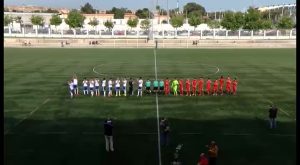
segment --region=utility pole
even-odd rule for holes
[[[169,13],[168,0],[167,1],[167,13],[168,23],[169,25]]]

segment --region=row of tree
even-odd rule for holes
[[[277,22],[266,18],[265,13],[260,12],[256,9],[250,7],[246,13],[238,12],[227,11],[222,14],[222,20],[218,20],[212,19],[206,15],[207,13],[204,7],[198,4],[193,2],[194,3],[187,3],[184,7],[183,13],[179,13],[178,9],[174,9],[170,10],[170,24],[176,29],[180,27],[184,24],[184,21],[187,21],[189,25],[193,26],[195,28],[202,23],[206,23],[209,27],[214,29],[222,27],[227,29],[235,31],[239,29],[247,29],[251,30],[268,29],[274,28],[283,29],[292,29],[295,25],[290,17],[281,17]],[[90,14],[98,12],[87,2],[84,6],[82,6],[80,11],[72,10],[65,21],[71,28],[76,28],[83,27],[84,22],[85,18],[81,13],[86,13]],[[138,18],[128,20],[127,24],[132,28],[136,27],[138,23],[138,19],[146,19],[141,22],[141,28],[148,30],[150,26],[149,18],[153,18],[153,14],[146,8],[137,10],[135,14]],[[124,17],[124,13],[132,11],[122,8],[117,8],[113,7],[112,10],[106,12],[109,13],[113,13],[115,19]],[[57,15],[53,15],[50,20],[50,24],[56,26],[62,24],[62,19]],[[6,15],[4,17],[4,25],[8,26],[7,25],[13,21],[21,23],[21,17],[12,18]],[[31,21],[33,25],[43,25],[44,19],[40,16],[32,16]],[[103,24],[109,29],[113,29],[114,23],[110,21],[107,21]],[[94,27],[99,24],[98,20],[94,18],[88,24]],[[157,12],[163,11],[158,5],[156,8]]]
[[[65,23],[69,25],[70,28],[78,28],[83,27],[85,18],[80,12],[76,10],[71,10],[73,11],[70,11],[67,17],[67,19],[65,19]],[[22,24],[22,22],[21,17],[12,17],[8,15],[4,15],[4,26],[8,26],[10,24],[14,21],[18,23]],[[44,25],[44,19],[42,16],[36,15],[32,15],[30,19],[30,20],[33,25],[40,26]],[[63,20],[62,20],[58,14],[53,14],[50,20],[50,25],[54,25],[55,27],[61,24]],[[127,22],[128,26],[132,28],[137,27],[139,21],[136,17],[135,19],[129,19]],[[150,26],[150,22],[149,19],[144,19],[146,20],[141,21],[140,27],[143,29],[148,30]],[[111,21],[107,20],[104,24],[104,26],[108,28],[110,30],[114,27],[114,23]],[[90,20],[88,24],[94,27],[98,25],[99,25],[99,21],[95,18]]]

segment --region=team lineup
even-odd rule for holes
[[[236,78],[232,80],[229,75],[226,80],[226,87],[224,92],[223,88],[225,80],[223,76],[220,76],[220,78],[215,79],[214,82],[208,78],[205,81],[203,77],[194,80],[186,79],[185,82],[185,91],[184,88],[184,79],[177,80],[176,77],[174,80],[170,80],[167,78],[164,80],[154,80],[152,83],[148,78],[145,84],[141,77],[135,81],[131,77],[127,82],[127,78],[113,80],[111,77],[108,81],[104,77],[101,81],[99,78],[95,78],[89,79],[85,78],[82,82],[82,87],[83,95],[97,96],[101,95],[105,97],[117,96],[121,96],[121,92],[123,96],[127,96],[127,84],[128,82],[129,87],[128,92],[130,97],[134,95],[134,84],[137,83],[137,96],[142,97],[144,89],[145,89],[146,94],[151,94],[152,92],[166,95],[170,95],[172,90],[173,95],[176,96],[180,95],[181,96],[189,96],[218,95],[229,94],[236,95],[238,82]],[[72,98],[75,96],[79,95],[79,90],[78,79],[75,74],[72,79],[68,81],[70,96]],[[101,84],[101,89],[99,88]]]

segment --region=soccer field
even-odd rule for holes
[[[130,165],[159,165],[160,158],[163,165],[169,165],[172,160],[177,144],[183,144],[183,148],[180,154],[180,159],[184,165],[195,165],[201,152],[207,153],[206,145],[212,140],[216,141],[219,147],[218,164],[227,165],[252,165],[256,164],[289,165],[296,165],[296,49],[160,49],[156,50],[150,49],[58,49],[4,48],[4,123],[5,135],[4,144],[5,164],[10,165],[59,165],[94,165],[115,165],[119,164]],[[222,75],[235,77],[239,80],[237,95],[209,96],[188,97],[184,96],[167,96],[143,95],[143,97],[90,97],[81,95],[70,100],[67,82],[75,72],[81,83],[84,77],[114,78],[129,77],[155,80],[156,70],[158,79],[187,78],[209,77],[214,80]],[[159,156],[157,129],[157,116],[168,118],[171,130],[169,147],[161,147],[161,155]],[[112,117],[114,124],[114,140],[115,152],[106,153],[103,132],[103,121],[108,117]],[[270,130],[268,126],[268,108],[272,102],[279,108],[278,117],[278,128]]]

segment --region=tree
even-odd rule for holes
[[[32,15],[30,19],[32,24],[35,25],[36,25],[37,29],[39,25],[43,25],[44,23],[44,18],[42,16],[36,15]]]
[[[236,26],[240,28],[242,28],[245,22],[245,18],[243,13],[241,12],[237,12],[234,14]]]
[[[198,4],[194,2],[190,2],[192,3],[187,3],[184,7],[183,13],[187,13],[187,17],[190,18],[192,14],[193,15],[203,16],[205,13],[206,12],[204,7],[199,4]]]
[[[188,19],[188,21],[189,25],[194,26],[194,31],[196,27],[201,24],[201,21],[199,16],[193,15]]]
[[[59,13],[59,11],[54,9],[49,8],[46,10],[41,12],[48,13]]]
[[[105,13],[110,14],[114,14],[114,19],[124,19],[124,14],[126,13],[127,9],[125,8],[119,8],[113,7],[113,8]]]
[[[138,22],[138,19],[136,18],[134,19],[130,19],[127,21],[127,25],[131,27],[131,31],[132,29],[132,28],[137,26]]]
[[[230,11],[227,11],[224,16],[224,17],[221,22],[221,26],[227,29],[228,30],[236,31],[237,30],[243,27],[244,19],[242,18],[244,18],[243,14],[239,12],[235,13]]]
[[[99,23],[97,19],[95,18],[89,21],[91,22],[87,23],[92,26],[93,26],[94,29],[96,25],[97,26]]]
[[[261,28],[262,29],[266,30],[267,29],[272,29],[273,25],[272,21],[270,20],[260,20]]]
[[[81,6],[81,12],[85,14],[92,14],[96,13],[96,11],[92,6],[90,3],[87,3],[83,6]]]
[[[246,12],[245,16],[244,29],[255,30],[261,29],[260,18],[261,20],[261,14],[258,10],[251,7],[247,10],[247,14]]]
[[[111,32],[111,30],[114,26],[113,22],[107,20],[104,24],[104,26],[110,30]]]
[[[4,15],[4,26],[8,26],[9,24],[13,22],[13,18],[12,17],[8,15]]]
[[[140,9],[137,10],[135,14],[139,19],[153,18],[151,17],[153,14],[153,12],[152,14],[148,8],[143,8],[142,10]]]
[[[142,20],[140,26],[141,28],[148,31],[150,27],[150,23],[149,19],[144,19],[146,20]]]
[[[62,19],[58,16],[60,15],[54,14],[53,14],[50,20],[50,25],[54,25],[55,27],[55,28],[62,23]]]
[[[276,25],[277,28],[280,29],[292,29],[294,24],[293,23],[292,19],[289,17],[282,17],[278,22]]]
[[[66,24],[68,24],[70,28],[75,28],[82,27],[84,23],[85,18],[80,12],[76,10],[73,10],[69,12],[66,21],[65,19]]]
[[[177,30],[177,28],[182,26],[183,24],[184,17],[181,15],[175,15],[177,16],[173,16],[170,20],[171,25]]]
[[[208,19],[207,24],[210,28],[215,29],[220,27],[220,22],[216,20],[209,20]]]
[[[22,24],[23,23],[22,18],[21,16],[16,16],[18,17],[12,18],[14,19],[16,23],[18,23]]]
[[[9,12],[9,10],[6,6],[4,9],[4,12]]]

